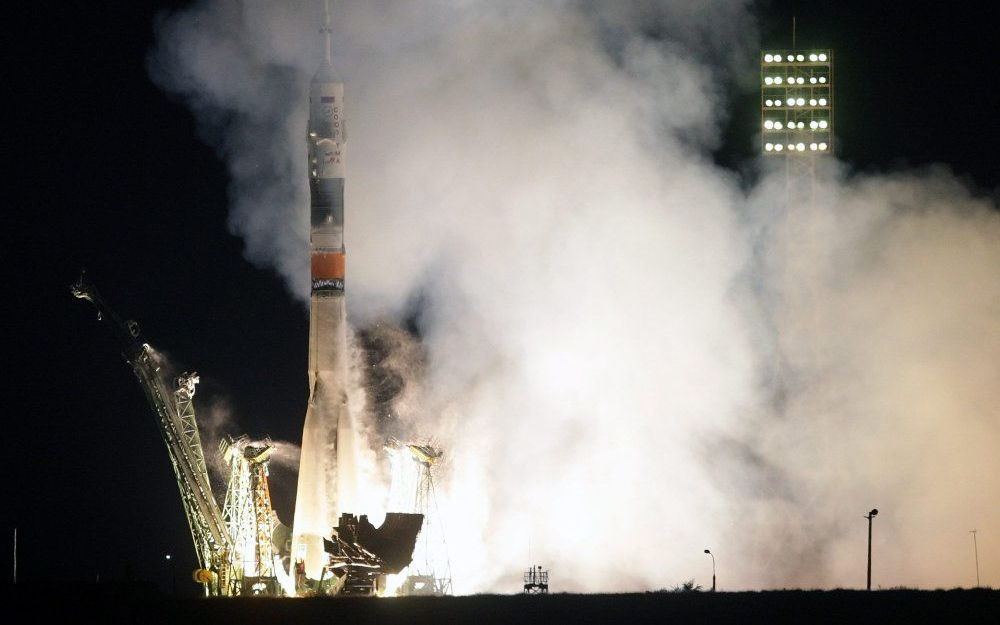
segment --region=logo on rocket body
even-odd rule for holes
[[[310,234],[312,291],[314,296],[336,296],[344,293],[346,254],[344,243],[344,197],[346,140],[344,108],[344,84],[336,79],[330,62],[325,62],[312,80],[310,91],[310,109],[308,138],[310,166],[311,229]]]

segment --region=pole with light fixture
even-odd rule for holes
[[[873,509],[864,517],[868,519],[868,541],[867,564],[867,590],[871,591],[871,563],[872,559],[871,555],[872,551],[872,518],[878,514],[878,509]]]
[[[712,585],[711,591],[714,592],[716,591],[716,570],[714,554],[708,549],[704,549],[704,553],[710,555],[712,559],[713,568]]]

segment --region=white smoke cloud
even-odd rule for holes
[[[667,587],[710,570],[703,547],[718,552],[723,588],[857,585],[863,581],[864,511],[878,505],[880,574],[894,585],[952,586],[969,582],[954,555],[968,525],[999,528],[995,447],[1000,315],[1000,226],[995,205],[972,194],[943,171],[853,178],[836,169],[821,172],[815,210],[785,209],[782,182],[771,174],[746,195],[733,174],[709,163],[726,107],[723,86],[755,58],[754,30],[746,2],[404,2],[387,0],[334,6],[334,64],[348,82],[347,230],[349,314],[356,325],[403,315],[418,297],[426,358],[421,396],[423,434],[441,440],[450,461],[440,491],[457,591],[516,591],[529,558],[553,568],[553,589],[612,591]],[[307,84],[320,56],[319,3],[205,2],[159,21],[159,46],[149,60],[153,78],[189,103],[232,173],[230,227],[245,239],[248,259],[281,272],[298,298],[308,297],[305,132]]]
[[[976,196],[944,168],[879,176],[849,176],[833,165],[819,172],[814,207],[782,208],[784,177],[767,177],[751,197],[750,210],[764,224],[762,269],[770,322],[778,330],[776,346],[781,362],[771,369],[783,394],[777,416],[769,411],[755,422],[754,453],[788,478],[788,492],[763,491],[735,502],[737,513],[757,520],[756,536],[735,547],[775,584],[788,583],[783,563],[799,560],[798,582],[809,585],[856,585],[865,581],[857,554],[865,552],[865,509],[880,507],[876,523],[876,579],[891,580],[889,585],[933,587],[971,584],[971,541],[967,531],[976,526],[996,527],[1000,519],[994,503],[1000,493],[995,446],[1000,437],[1000,424],[996,419],[1000,357],[1000,214],[991,200]]]

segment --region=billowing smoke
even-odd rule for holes
[[[517,590],[522,567],[537,562],[552,568],[554,590],[651,590],[710,575],[705,546],[718,554],[722,588],[858,586],[864,582],[865,511],[879,506],[876,576],[887,585],[952,586],[966,584],[968,528],[1000,528],[997,394],[1000,372],[1000,220],[995,205],[955,182],[946,171],[852,178],[834,165],[818,173],[819,199],[812,209],[786,203],[782,177],[766,172],[750,191],[708,159],[727,107],[724,84],[749,71],[757,46],[746,2],[464,2],[383,0],[334,6],[334,65],[348,81],[347,227],[349,315],[357,328],[385,319],[415,318],[422,344],[419,370],[419,393],[403,392],[405,421],[444,445],[449,462],[439,490],[457,592]],[[230,227],[245,239],[248,259],[281,272],[295,297],[308,297],[305,131],[307,83],[320,58],[319,3],[205,2],[159,21],[160,43],[149,62],[154,79],[189,103],[232,173]],[[979,543],[983,563],[1000,559],[1000,542]]]
[[[773,401],[712,451],[724,460],[733,515],[747,523],[732,544],[741,557],[756,563],[762,584],[857,585],[863,581],[865,507],[880,507],[875,544],[881,564],[876,571],[890,585],[936,587],[974,583],[969,530],[977,526],[998,527],[1000,516],[994,503],[1000,495],[1000,464],[994,451],[1000,436],[997,414],[1000,373],[1000,213],[992,200],[977,196],[943,168],[879,176],[846,176],[841,166],[829,163],[818,172],[815,205],[785,206],[784,175],[768,176],[752,193],[747,209],[758,229],[751,234],[761,243],[755,280],[761,312],[765,378]]]

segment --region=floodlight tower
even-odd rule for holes
[[[780,157],[784,159],[789,207],[814,204],[814,197],[816,157],[833,153],[834,110],[833,106],[834,92],[833,55],[832,49],[803,51],[793,50],[772,50],[761,53],[761,122],[762,150],[765,157]]]

